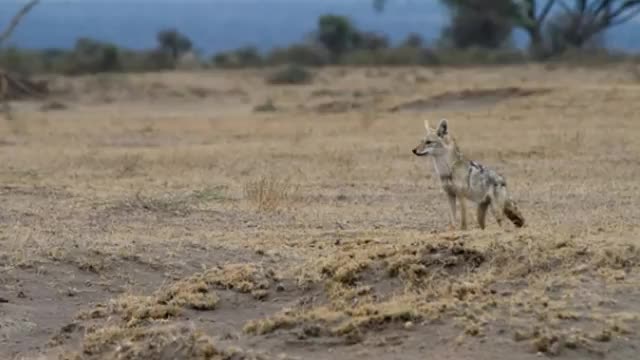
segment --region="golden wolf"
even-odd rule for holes
[[[490,207],[498,224],[502,225],[503,216],[507,217],[516,227],[522,227],[526,221],[508,193],[505,178],[495,171],[473,160],[469,160],[463,155],[449,131],[448,120],[442,119],[435,130],[431,128],[427,120],[424,121],[426,135],[412,151],[416,156],[428,156],[432,158],[435,170],[440,178],[442,187],[448,197],[450,208],[450,228],[454,230],[456,221],[456,200],[459,204],[461,213],[461,226],[463,230],[467,229],[466,200],[477,204],[477,220],[480,228],[485,229],[486,210]]]

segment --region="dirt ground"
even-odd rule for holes
[[[0,359],[533,359],[543,356],[567,359],[631,359],[640,348],[640,156],[640,80],[625,66],[586,69],[522,66],[478,69],[417,68],[330,68],[317,71],[310,85],[272,86],[263,81],[270,70],[185,72],[156,74],[53,78],[53,100],[14,103],[12,120],[0,119],[0,315]],[[470,231],[447,230],[447,202],[429,161],[410,152],[424,134],[423,120],[437,121],[446,116],[464,154],[501,172],[527,221],[525,228],[499,227],[491,216],[483,232],[473,220]]]

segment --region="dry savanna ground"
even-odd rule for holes
[[[568,359],[631,359],[640,347],[640,206],[640,79],[626,66],[587,69],[522,66],[472,69],[386,68],[330,68],[317,71],[311,85],[267,86],[264,70],[53,78],[53,100],[13,103],[13,118],[0,123],[0,359],[531,359],[544,356]],[[473,221],[469,231],[447,230],[447,203],[429,161],[410,153],[423,133],[423,118],[434,122],[448,117],[450,129],[467,155],[502,172],[528,224],[523,228],[499,227],[491,216],[485,232]]]

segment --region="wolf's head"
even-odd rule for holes
[[[426,130],[426,135],[412,151],[416,156],[427,156],[425,155],[437,156],[445,154],[449,145],[450,141],[448,127],[448,123],[446,119],[441,119],[436,129],[431,128],[427,120],[424,121],[424,125]]]

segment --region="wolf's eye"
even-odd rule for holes
[[[424,143],[427,145],[429,145],[433,143],[433,141],[428,140]]]

